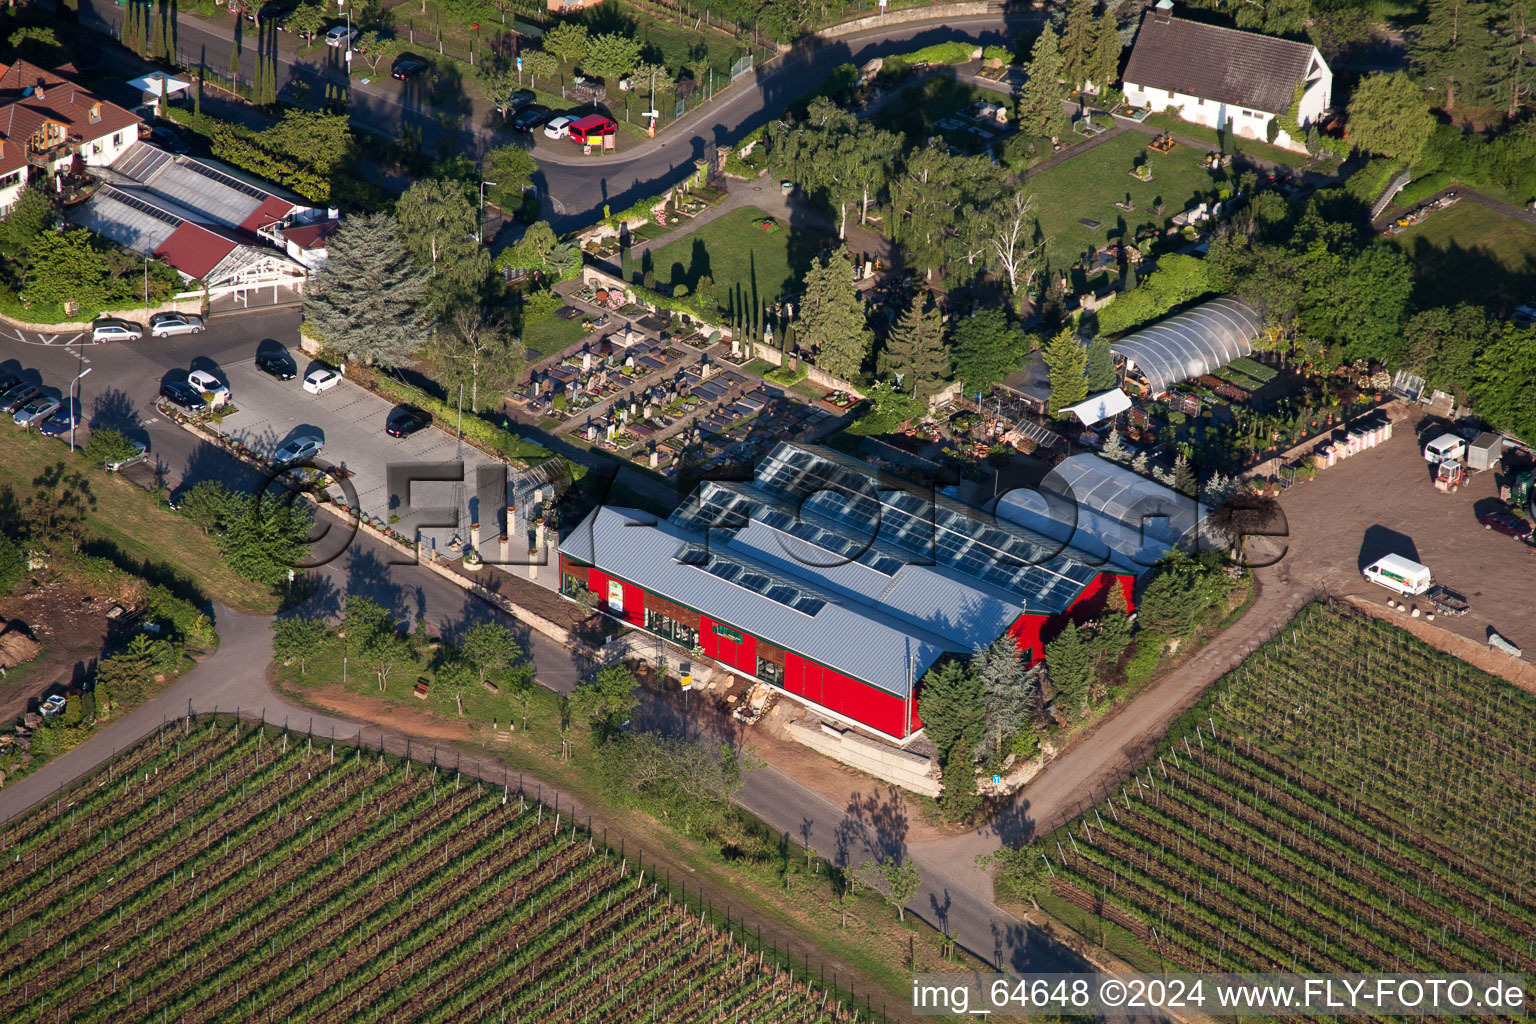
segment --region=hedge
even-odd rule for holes
[[[1367,206],[1372,205],[1400,170],[1400,166],[1394,159],[1378,157],[1372,159],[1362,168],[1350,176],[1346,183],[1346,191]]]
[[[507,459],[535,463],[551,457],[553,453],[542,445],[520,438],[516,434],[478,413],[466,410],[462,418],[462,430],[465,438],[498,453]],[[430,414],[441,429],[457,433],[460,420],[457,407],[401,383],[393,378],[380,374],[374,379],[374,389],[400,401],[410,404]]]

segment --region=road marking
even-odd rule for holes
[[[43,345],[52,345],[57,339],[59,335],[43,335],[39,334],[39,339]]]

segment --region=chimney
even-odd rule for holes
[[[45,99],[45,86],[43,81],[39,79],[34,91],[35,97],[40,100]]]

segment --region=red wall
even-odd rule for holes
[[[1103,614],[1116,587],[1119,587],[1127,608],[1134,610],[1134,577],[1110,573],[1100,573],[1095,578],[1063,613],[1050,616],[1025,613],[1007,631],[1015,637],[1021,652],[1029,656],[1031,663],[1037,662],[1044,657],[1044,644],[1056,638],[1070,621],[1082,624]]]
[[[641,588],[620,580],[623,591],[623,619],[633,625],[643,627],[645,622],[644,607],[644,592]],[[588,586],[598,596],[600,609],[611,614],[608,603],[608,586],[609,576],[594,567],[590,570]]]
[[[757,676],[756,637],[737,629],[742,638],[739,642],[715,633],[713,629],[715,621],[701,614],[699,622],[700,643],[707,656],[750,675]],[[719,624],[728,628],[734,628],[725,623]]]

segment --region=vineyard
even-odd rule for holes
[[[1536,971],[1536,745],[1536,698],[1428,646],[1387,623],[1339,608],[1313,604],[1209,692],[1175,727],[1133,778],[1070,824],[1011,854],[1002,879],[1019,893],[1069,902],[1133,936],[1152,961],[1207,971]]]
[[[607,847],[567,815],[506,788],[419,763],[231,720],[208,718],[172,723],[77,787],[7,826],[0,838],[0,1018],[8,1022],[200,1021],[665,1021],[840,1022],[872,1019],[699,907],[677,899],[635,860]]]

